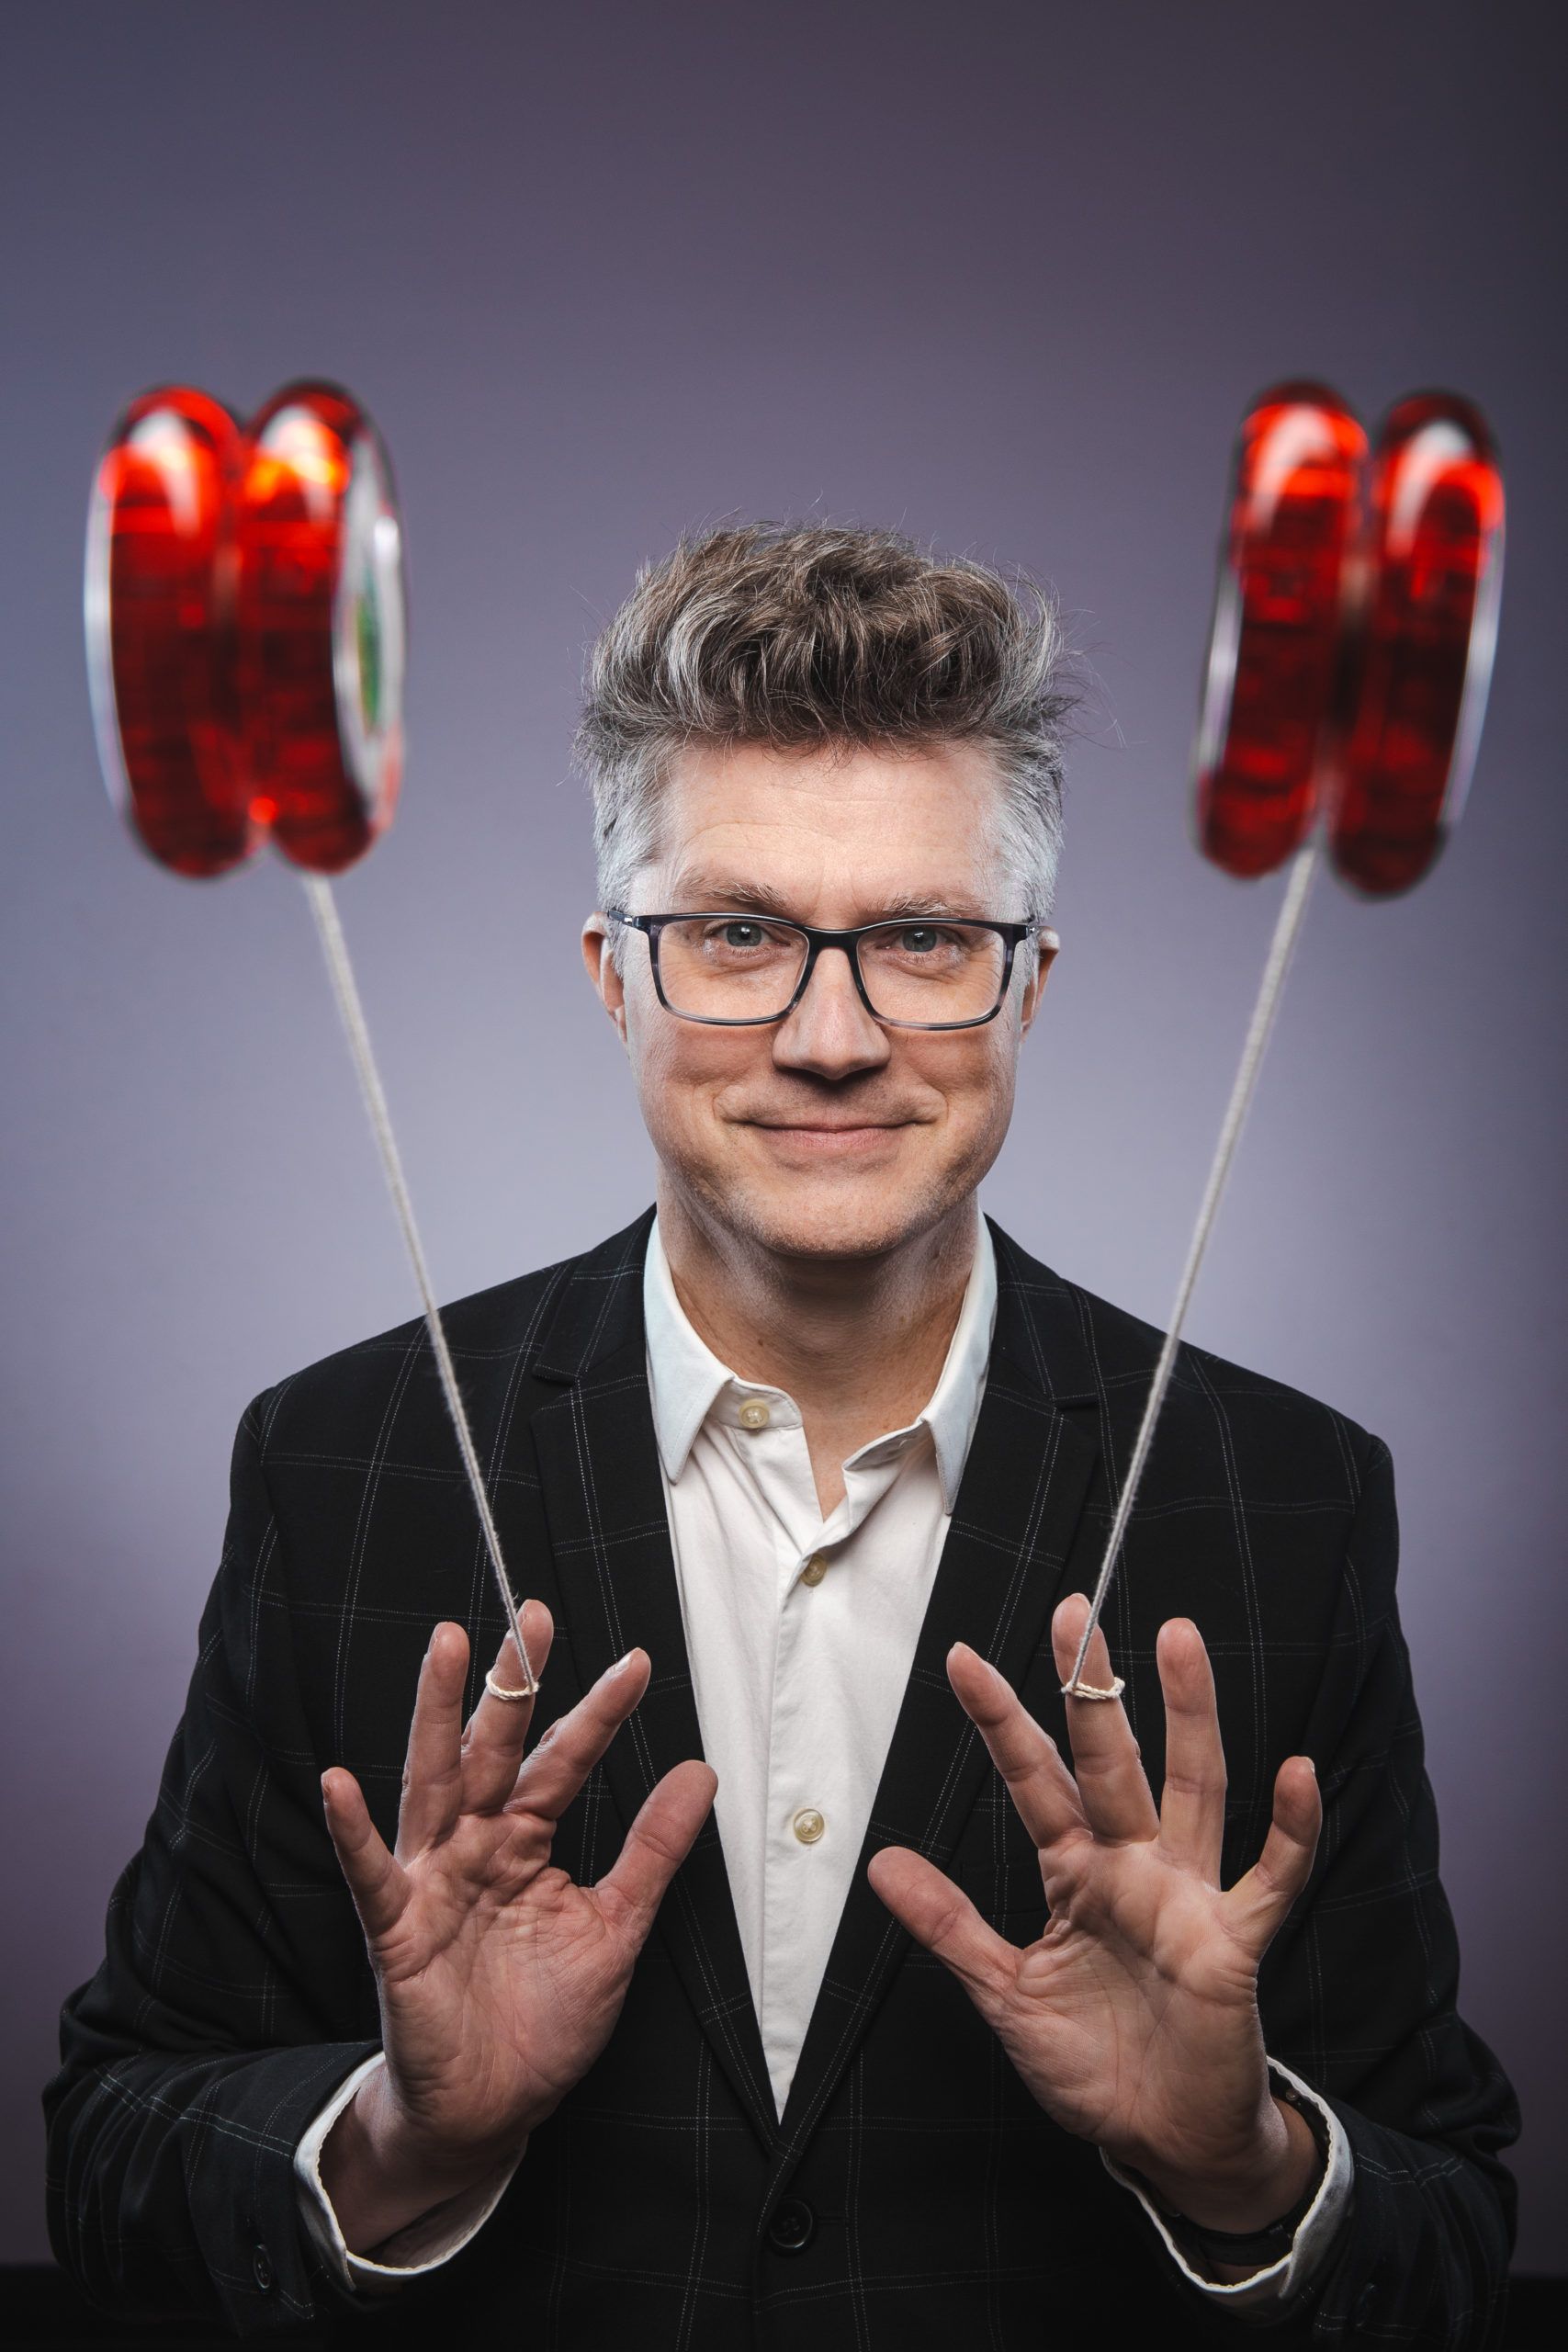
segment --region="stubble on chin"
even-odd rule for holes
[[[806,1172],[793,1184],[765,1185],[750,1170],[707,1170],[699,1188],[707,1215],[743,1245],[773,1257],[824,1261],[852,1261],[884,1258],[934,1226],[973,1190],[964,1184],[939,1188],[928,1175],[900,1190],[882,1190]]]

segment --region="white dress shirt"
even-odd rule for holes
[[[739,1377],[705,1345],[681,1307],[655,1220],[645,1258],[643,1297],[652,1413],[704,1754],[717,1774],[716,1816],[775,2102],[782,2113],[868,1823],[983,1396],[996,1312],[997,1275],[990,1232],[977,1210],[974,1265],[936,1387],[916,1419],[863,1445],[843,1462],[844,1498],[823,1519],[798,1406],[784,1389]],[[379,2053],[343,2083],[302,2140],[295,2161],[306,2219],[340,2276],[358,2287],[394,2282],[446,2259],[481,2226],[503,2192],[514,2164],[388,2241],[373,2261],[348,2253],[319,2177],[324,2136]],[[1234,2286],[1219,2285],[1194,2271],[1136,2183],[1108,2160],[1108,2168],[1144,2205],[1172,2256],[1193,2284],[1235,2306],[1270,2305],[1292,2290],[1336,2233],[1350,2190],[1349,2148],[1337,2117],[1287,2069],[1271,2064],[1328,2119],[1332,2154],[1323,2184],[1287,2257]]]
[[[929,1402],[912,1422],[865,1443],[843,1462],[844,1498],[822,1518],[799,1408],[784,1389],[736,1377],[698,1338],[678,1300],[655,1222],[645,1263],[644,1301],[654,1421],[704,1752],[718,1777],[715,1810],[776,2106],[782,2112],[857,1860],[905,1690],[984,1389],[996,1307],[995,1250],[979,1218],[980,1243],[942,1372]]]

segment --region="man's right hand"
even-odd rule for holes
[[[717,1783],[711,1768],[695,1758],[673,1768],[649,1792],[612,1869],[592,1887],[580,1887],[549,1860],[555,1826],[647,1688],[650,1661],[634,1648],[522,1758],[534,1702],[483,1696],[465,1729],[461,1717],[469,1645],[460,1625],[438,1623],[421,1671],[407,1754],[395,1852],[388,1852],[353,1774],[336,1767],[321,1778],[327,1826],[358,1913],[378,1988],[385,2066],[367,2077],[323,2145],[321,2176],[348,2245],[361,2253],[512,2158],[591,2065],[607,2041],[660,1898],[707,1816]],[[529,1600],[520,1623],[537,1677],[554,1631],[547,1609]],[[493,1669],[497,1682],[514,1688],[524,1679],[510,1634]]]

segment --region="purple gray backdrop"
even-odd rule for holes
[[[1526,2103],[1524,2267],[1563,2268],[1563,1588],[1557,1476],[1562,1443],[1563,560],[1562,40],[1553,6],[1130,5],[677,6],[34,1],[0,25],[5,447],[3,663],[6,1326],[6,2000],[0,2259],[43,2255],[39,2109],[61,1996],[96,1965],[109,1885],[141,1836],[218,1555],[233,1427],[248,1398],[304,1362],[409,1315],[412,1295],[299,885],[276,860],[217,884],[181,884],[132,850],[98,784],[83,675],[79,572],[88,475],[117,407],[149,380],[185,377],[248,409],[297,372],[340,376],[378,413],[400,477],[412,563],[411,765],[397,826],[340,892],[441,1291],[450,1297],[592,1243],[650,1197],[650,1160],[615,1040],[581,978],[575,933],[592,896],[585,798],[565,765],[582,648],[648,558],[723,513],[874,520],[1055,580],[1100,690],[1073,761],[1058,964],[987,1206],[1057,1268],[1154,1320],[1165,1317],[1281,886],[1231,884],[1190,846],[1186,776],[1228,449],[1244,402],[1283,373],[1322,374],[1371,414],[1409,388],[1454,383],[1481,401],[1502,435],[1513,507],[1499,663],[1470,813],[1427,885],[1382,908],[1320,887],[1190,1328],[1198,1340],[1329,1399],[1390,1441],[1402,1487],[1404,1604],[1466,1962],[1465,2007],[1516,2074]]]

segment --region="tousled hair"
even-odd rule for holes
[[[591,650],[573,755],[592,787],[600,908],[626,907],[635,873],[658,852],[660,794],[672,757],[694,742],[806,750],[878,745],[912,750],[959,740],[982,745],[994,759],[999,793],[998,843],[1007,875],[1025,903],[1009,912],[1043,921],[1052,907],[1062,831],[1063,721],[1074,703],[1057,606],[1044,590],[965,558],[937,559],[895,531],[825,524],[752,523],[683,537],[663,562],[643,566],[629,596]]]

